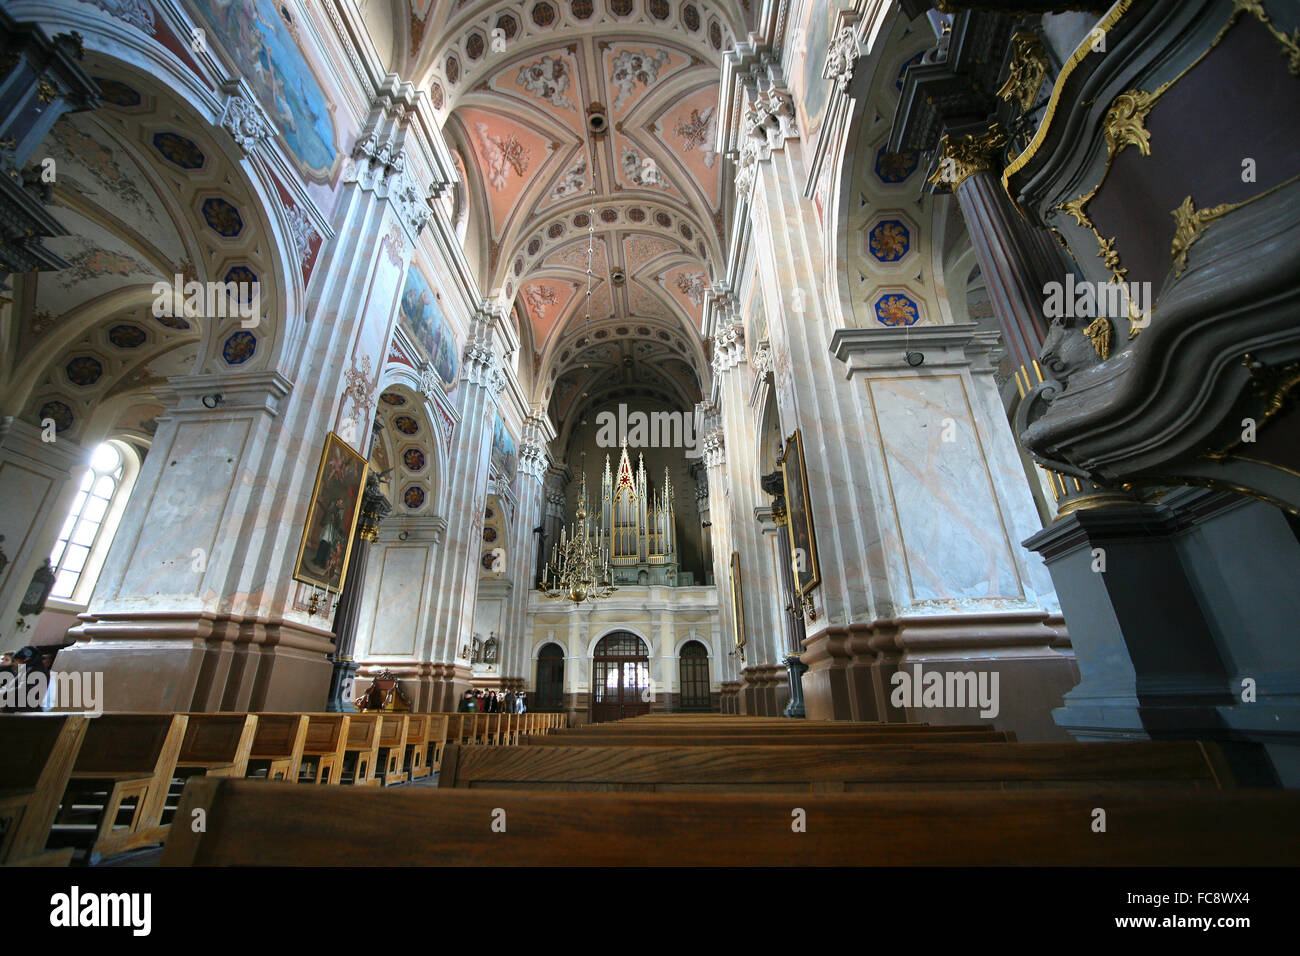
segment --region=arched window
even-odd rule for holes
[[[563,706],[564,651],[557,644],[549,643],[540,650],[537,663],[536,697],[530,704],[532,710],[539,711],[557,711]]]
[[[68,602],[84,604],[88,602],[138,470],[138,464],[133,452],[121,442],[109,441],[99,445],[95,450],[49,559],[57,577],[50,597]]]
[[[697,641],[688,641],[682,648],[680,656],[680,701],[679,706],[682,711],[707,711],[711,709],[711,701],[708,656],[705,646]]]

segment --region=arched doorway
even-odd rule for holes
[[[558,644],[549,643],[540,649],[537,662],[536,695],[529,708],[535,711],[559,711],[563,706],[564,652]]]
[[[648,648],[638,636],[626,631],[615,631],[602,638],[596,646],[593,656],[592,699],[592,721],[597,722],[621,719],[648,713],[650,709],[650,682]]]
[[[679,707],[680,711],[711,711],[711,701],[708,656],[707,651],[702,643],[692,640],[687,642],[682,648],[680,654],[680,671],[679,686],[680,690]]]

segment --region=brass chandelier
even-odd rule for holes
[[[586,600],[607,597],[617,589],[613,584],[610,572],[608,550],[600,545],[603,535],[598,520],[589,516],[586,482],[584,473],[574,523],[568,529],[562,528],[559,542],[553,545],[551,559],[544,570],[538,589],[544,599],[567,599],[578,605]]]

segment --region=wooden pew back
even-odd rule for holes
[[[79,715],[31,714],[0,716],[0,864],[24,865],[39,862],[67,862],[72,850],[52,858],[43,853],[46,840],[91,718]]]
[[[1181,787],[1210,789],[1234,785],[1218,747],[1193,741],[1088,743],[920,743],[910,740],[873,746],[655,747],[526,747],[507,750],[472,746],[448,749],[438,787],[580,791],[697,792],[869,792],[944,788],[995,789],[1125,786]]]
[[[178,756],[178,767],[211,767],[215,765],[228,765],[235,776],[243,776],[249,759],[258,720],[255,714],[215,713],[189,713],[187,717],[187,725]]]
[[[512,865],[690,866],[1055,865],[1292,865],[1300,855],[1300,793],[1289,791],[1144,791],[1110,790],[846,794],[733,794],[612,794],[399,789],[306,788],[274,783],[199,778],[189,782],[178,813],[187,820],[195,807],[207,810],[206,833],[179,826],[171,833],[160,865],[350,866],[381,845],[387,865],[500,865],[506,851]],[[1103,839],[1092,828],[1094,807],[1106,807],[1108,831]],[[506,834],[489,834],[489,821],[504,819]],[[802,832],[791,823],[801,817],[807,822]]]
[[[1013,732],[989,730],[969,731],[951,731],[939,728],[932,728],[926,731],[894,732],[886,729],[845,734],[806,733],[795,735],[782,733],[727,735],[721,733],[685,734],[670,738],[657,735],[622,735],[614,738],[573,732],[530,738],[522,742],[528,746],[637,746],[660,747],[665,745],[703,747],[751,747],[788,745],[796,742],[802,746],[870,745],[901,741],[962,742],[1008,742],[1016,740]]]
[[[73,771],[78,774],[143,772],[152,773],[164,771],[169,775],[174,768],[188,722],[184,714],[103,714],[90,722]]]

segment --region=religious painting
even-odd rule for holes
[[[492,445],[491,460],[493,470],[509,484],[515,478],[517,459],[514,440],[508,431],[502,418],[498,413],[495,420]]]
[[[798,592],[801,597],[806,595],[820,584],[819,568],[801,433],[797,428],[787,441],[780,463],[784,483],[793,570]]]
[[[247,82],[306,175],[319,183],[328,180],[339,154],[326,95],[294,38],[299,28],[288,8],[269,0],[192,0],[209,37]]]
[[[400,319],[407,333],[426,360],[430,361],[445,389],[455,383],[457,372],[457,354],[455,336],[440,308],[425,276],[416,268],[410,268],[400,302]]]
[[[356,453],[335,432],[330,432],[326,441],[309,505],[306,522],[293,576],[296,580],[334,592],[341,592],[347,573],[351,539],[356,525],[368,466],[366,460]]]
[[[731,592],[734,638],[735,647],[742,648],[746,642],[744,618],[743,595],[741,589],[741,581],[740,560],[738,552],[733,551],[730,564],[731,578]]]

